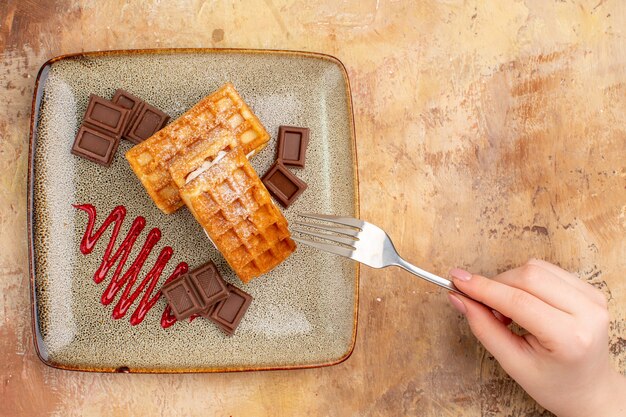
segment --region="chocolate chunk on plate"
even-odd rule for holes
[[[208,318],[221,328],[227,335],[232,335],[235,331],[249,307],[253,299],[251,295],[240,289],[230,284],[227,284],[229,294],[228,298],[221,301],[215,306]]]
[[[113,103],[118,105],[129,110],[129,116],[125,127],[123,133],[122,137],[126,138],[139,113],[145,104],[144,100],[143,100],[128,92],[122,89],[117,89],[112,100]]]
[[[88,106],[83,120],[83,124],[88,126],[93,129],[118,138],[122,136],[129,114],[129,110],[115,104],[113,102],[92,94],[90,97]]]
[[[143,106],[138,112],[137,117],[125,136],[129,140],[137,144],[145,140],[164,127],[170,118],[168,115],[155,107],[145,102]]]
[[[270,193],[286,208],[290,206],[302,193],[307,188],[307,184],[298,178],[293,174],[278,160],[263,177],[262,181]]]
[[[301,167],[305,167],[306,151],[309,141],[309,129],[307,128],[288,126],[279,126],[278,145],[278,151],[277,160],[286,165]]]
[[[196,313],[201,312],[204,308],[204,304],[193,283],[190,279],[189,274],[184,274],[178,278],[164,285],[161,290],[162,293],[166,298],[177,320],[183,320]]]
[[[107,167],[111,164],[114,155],[118,147],[120,139],[118,136],[112,136],[82,124],[78,132],[71,150],[72,154],[85,158],[91,161]]]
[[[213,306],[218,302],[228,297],[229,293],[226,284],[214,263],[210,261],[188,273],[191,281],[192,281],[204,303],[204,310],[199,314],[206,318],[207,318],[212,310]]]

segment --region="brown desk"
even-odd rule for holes
[[[494,2],[450,0],[259,1],[236,2],[184,1],[142,6],[139,1],[8,0],[0,3],[0,255],[0,414],[15,416],[52,415],[75,416],[100,415],[182,415],[459,416],[540,415],[542,411],[474,340],[465,321],[447,305],[443,292],[400,271],[363,269],[358,340],[352,358],[334,367],[299,371],[201,375],[114,375],[65,372],[44,366],[35,356],[30,326],[26,231],[26,180],[29,118],[34,78],[40,65],[52,56],[85,50],[168,47],[243,47],[311,50],[337,55],[348,68],[353,90],[358,145],[362,217],[386,228],[403,254],[422,267],[443,274],[456,265],[490,276],[536,256],[559,264],[606,291],[612,316],[611,352],[622,373],[626,368],[626,189],[626,60],[624,53],[626,14],[620,1],[534,2]]]

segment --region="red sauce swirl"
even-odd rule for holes
[[[161,232],[157,227],[150,230],[138,254],[124,273],[124,268],[131,252],[139,236],[146,225],[146,220],[141,215],[135,218],[126,236],[116,250],[115,246],[119,232],[126,215],[126,208],[120,205],[114,208],[98,229],[94,232],[96,216],[96,208],[91,204],[72,205],[77,209],[84,211],[88,216],[87,226],[80,245],[80,251],[85,255],[90,254],[103,233],[113,224],[113,229],[110,239],[104,252],[101,264],[94,274],[94,282],[100,283],[106,278],[113,266],[117,264],[108,285],[101,296],[101,303],[108,306],[123,288],[121,296],[114,307],[112,315],[114,319],[119,319],[125,316],[128,311],[142,293],[143,294],[129,321],[133,326],[142,322],[149,311],[156,303],[162,295],[160,289],[156,294],[152,295],[165,267],[173,255],[173,249],[168,246],[162,248],[153,267],[135,287],[140,272],[147,258],[161,237]],[[161,327],[166,328],[172,326],[176,321],[168,305],[161,316]],[[166,283],[187,272],[189,267],[185,262],[180,262],[165,282]]]

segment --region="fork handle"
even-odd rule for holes
[[[436,275],[422,269],[411,264],[400,257],[399,257],[398,261],[396,265],[417,276],[425,280],[448,290],[453,292],[464,296],[468,298],[473,299],[473,298],[459,290],[454,286],[453,282],[449,280]]]

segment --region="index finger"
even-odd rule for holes
[[[591,302],[586,294],[568,283],[561,277],[554,274],[550,271],[532,264],[526,264],[524,266],[506,271],[490,279],[506,285],[517,288],[530,294],[549,305],[567,313],[573,314]]]
[[[553,273],[554,274],[559,276],[567,282],[581,291],[594,302],[600,306],[606,309],[607,301],[605,294],[601,291],[593,286],[589,283],[573,274],[555,265],[543,260],[533,258],[533,259],[528,260],[527,264],[535,265]]]
[[[562,339],[568,322],[571,318],[568,314],[557,309],[525,291],[478,275],[472,275],[466,280],[456,275],[454,269],[451,273],[456,287],[471,297],[499,311],[512,319],[525,329],[536,336],[540,343],[549,349],[554,342]]]

